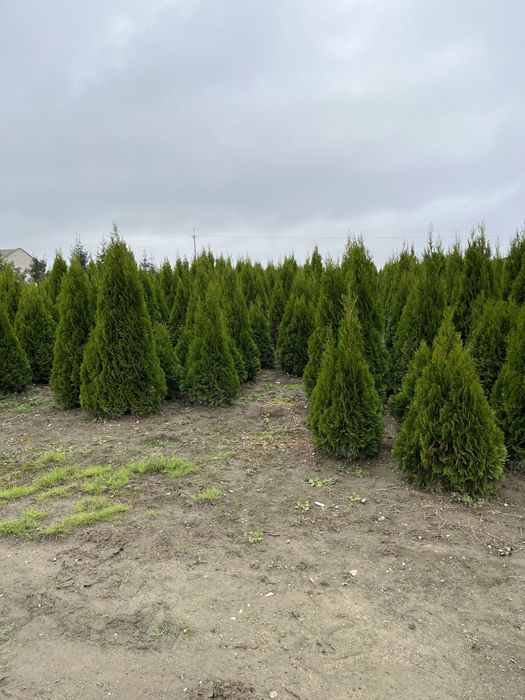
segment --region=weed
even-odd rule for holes
[[[304,500],[306,501],[298,501],[295,506],[295,509],[301,511],[306,512],[310,510],[310,504],[309,500]]]
[[[349,497],[348,495],[348,500],[353,501],[351,502],[361,501],[362,499],[362,498],[358,493],[354,492],[352,492],[352,493]]]
[[[0,535],[10,535],[14,536],[29,535],[35,532],[39,523],[47,514],[43,511],[28,509],[15,519],[0,521]]]
[[[253,532],[249,532],[248,535],[248,541],[250,544],[254,544],[259,542],[263,540],[264,539],[264,535],[262,531],[259,529],[257,529]]]
[[[337,470],[342,473],[348,476],[354,476],[361,479],[364,475],[364,470],[359,467],[351,467],[343,463],[339,463],[337,466]]]
[[[166,619],[161,622],[160,626],[156,628],[151,631],[151,636],[162,637],[172,632],[173,625],[172,620]]]
[[[477,508],[481,507],[485,504],[485,500],[481,498],[477,498],[473,497],[467,494],[452,493],[452,500],[456,501],[473,508]]]
[[[192,463],[184,459],[178,458],[168,458],[160,456],[153,456],[145,460],[134,462],[125,467],[132,473],[138,473],[142,474],[158,472],[163,473],[171,478],[175,479],[196,471],[198,467]]]
[[[32,484],[22,486],[10,486],[0,490],[0,501],[9,501],[19,499],[35,493],[36,489]]]
[[[222,461],[230,459],[235,456],[236,453],[233,451],[225,451],[216,455],[211,458],[212,461]]]
[[[193,495],[192,498],[197,501],[209,501],[207,502],[218,500],[222,495],[220,490],[216,488],[212,487],[202,491],[197,494]]]
[[[314,476],[308,479],[308,483],[313,486],[316,487],[321,487],[327,485],[331,485],[331,484],[335,483],[335,479],[331,478],[328,478],[322,479],[318,477]]]
[[[56,467],[56,468],[34,480],[32,483],[35,489],[39,491],[45,489],[60,485],[72,478],[76,474],[76,470],[72,467]]]
[[[45,466],[56,463],[64,462],[66,459],[65,451],[60,448],[52,450],[49,450],[39,455],[32,463],[35,467],[39,468]]]

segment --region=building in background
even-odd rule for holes
[[[12,265],[22,273],[27,276],[33,263],[34,258],[20,247],[15,249],[0,249],[0,261],[3,263]]]

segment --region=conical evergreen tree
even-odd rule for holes
[[[373,378],[364,359],[364,347],[356,305],[347,297],[345,314],[339,330],[337,346],[334,341],[331,328],[328,329],[326,345],[317,382],[312,394],[308,424],[315,444],[321,449],[337,457],[350,458],[359,458],[377,454],[383,432],[383,426],[381,414],[381,400],[376,390]]]
[[[328,329],[331,328],[334,334],[337,334],[343,311],[344,282],[341,269],[332,263],[328,262],[321,278],[320,288],[315,317],[315,326],[308,342],[308,360],[303,373],[303,380],[306,393],[309,397],[315,386],[328,334]]]
[[[269,317],[271,333],[274,346],[277,346],[280,325],[283,317],[286,305],[286,299],[284,290],[280,275],[278,273],[275,278],[274,285],[272,291],[269,312]]]
[[[504,264],[502,286],[502,295],[504,299],[509,298],[513,286],[523,266],[523,260],[525,253],[525,226],[519,231],[517,231],[511,242],[508,254],[505,260]]]
[[[379,295],[379,285],[377,271],[369,253],[364,246],[363,239],[348,239],[344,257],[341,265],[342,271],[350,297],[354,299],[363,336],[365,359],[374,378],[376,388],[380,396],[384,397],[386,390],[386,378],[388,358],[383,336],[383,325],[382,312]]]
[[[83,269],[79,260],[74,258],[68,271],[63,279],[58,300],[59,321],[56,332],[54,347],[53,364],[50,382],[53,397],[62,409],[69,409],[80,405],[80,372],[85,347],[94,322],[94,310],[93,299],[86,273]]]
[[[171,342],[169,331],[162,323],[157,323],[154,328],[155,347],[165,379],[167,392],[166,397],[171,400],[178,398],[181,392],[180,388],[182,376],[182,369],[178,361],[175,351]]]
[[[460,336],[453,327],[451,313],[447,313],[434,343],[432,357],[416,384],[414,397],[393,448],[393,455],[402,470],[411,480],[424,487],[441,485],[444,489],[476,497],[485,497],[495,489],[502,478],[506,453],[501,432],[498,428],[478,377],[471,356],[462,345]]]
[[[23,286],[23,280],[22,275],[18,272],[10,265],[0,264],[0,302],[4,304],[9,317],[10,323],[13,324],[14,322]]]
[[[267,315],[264,310],[261,300],[259,298],[256,302],[251,304],[249,308],[249,315],[251,334],[254,340],[258,350],[260,366],[264,368],[272,368],[274,365],[274,348],[270,332],[270,326]]]
[[[0,394],[5,394],[22,391],[31,381],[31,368],[28,359],[17,338],[14,332],[6,310],[0,302]]]
[[[181,333],[185,324],[192,283],[190,276],[185,274],[177,279],[174,299],[169,319],[168,326],[172,343],[176,347]]]
[[[43,282],[43,286],[48,296],[51,303],[51,310],[55,319],[58,320],[58,314],[57,303],[63,279],[67,272],[67,264],[61,252],[57,252],[51,269],[48,275]]]
[[[481,312],[473,328],[468,345],[468,349],[473,357],[480,380],[488,397],[491,396],[492,389],[506,358],[507,344],[509,335],[515,324],[518,312],[518,307],[510,301],[489,299],[484,305]]]
[[[520,305],[525,304],[525,252],[522,257],[522,263],[519,271],[512,284],[509,297],[511,300]]]
[[[117,233],[115,228],[111,241],[105,251],[102,275],[99,288],[95,327],[88,341],[81,370],[81,405],[90,414],[97,417],[116,417],[129,412],[138,415],[147,415],[157,410],[166,392],[165,380],[155,348],[152,325],[147,311],[143,289],[134,257]]]
[[[493,389],[492,396],[492,403],[494,407],[498,424],[504,432],[509,458],[511,462],[523,464],[525,460],[525,307],[521,307],[515,327],[510,336],[508,343],[507,358],[503,365]]]
[[[184,381],[185,392],[192,402],[214,406],[228,404],[239,395],[240,384],[233,357],[231,353],[225,321],[218,303],[220,289],[217,282],[212,282],[209,286],[204,299],[199,299],[195,313],[195,331],[189,348]]]
[[[32,284],[24,286],[15,320],[15,333],[30,363],[33,382],[48,382],[52,367],[55,324],[44,300],[40,288]]]
[[[398,420],[402,421],[406,415],[414,397],[415,393],[416,382],[420,378],[423,371],[430,361],[431,357],[431,351],[426,342],[422,339],[419,349],[413,357],[410,363],[402,383],[401,389],[398,393],[391,396],[389,402],[389,406],[392,413]]]
[[[306,295],[301,289],[291,296],[282,319],[279,331],[277,350],[277,356],[284,371],[296,376],[301,377],[308,360],[308,342],[313,329],[312,306],[307,300]]]

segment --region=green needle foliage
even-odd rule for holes
[[[510,301],[495,300],[491,299],[485,303],[479,316],[474,324],[468,345],[469,350],[474,359],[480,379],[488,397],[490,397],[492,390],[506,357],[508,337],[516,322],[518,311],[518,307]]]
[[[292,290],[280,325],[277,349],[277,356],[284,371],[296,376],[302,376],[304,370],[308,360],[308,343],[310,336],[314,329],[314,308],[311,299],[312,290],[309,277],[301,270],[295,277]]]
[[[73,258],[70,268],[63,279],[58,300],[58,312],[59,318],[54,347],[54,356],[50,384],[54,399],[63,409],[69,409],[80,405],[80,369],[82,364],[84,351],[94,320],[94,312],[91,292],[86,272],[77,258]]]
[[[414,397],[415,393],[416,384],[423,371],[430,361],[431,357],[431,350],[423,339],[418,350],[412,359],[402,383],[401,389],[398,393],[391,396],[389,403],[390,409],[393,415],[401,421],[405,418]]]
[[[167,398],[174,399],[180,397],[180,386],[182,374],[182,370],[173,347],[168,329],[161,323],[157,323],[154,330],[155,346],[165,378],[167,390]]]
[[[231,403],[239,394],[240,384],[235,365],[224,317],[219,307],[218,301],[220,288],[218,282],[211,282],[204,298],[198,301],[195,313],[195,324],[193,338],[189,347],[184,382],[184,390],[192,402],[216,406]]]
[[[0,303],[0,394],[18,392],[23,390],[31,381],[31,368],[26,355],[13,331],[6,309]]]
[[[81,371],[81,387],[80,398],[82,407],[94,417],[115,417],[128,413],[139,415],[147,415],[157,410],[166,392],[165,380],[155,348],[152,326],[145,303],[143,288],[133,255],[119,237],[115,227],[111,241],[104,253],[104,260],[99,289],[95,327],[87,344]]]
[[[505,440],[511,462],[524,464],[525,456],[525,307],[522,307],[515,327],[510,336],[508,344],[507,356],[493,389],[492,400],[498,423],[505,435]]]
[[[270,331],[270,326],[267,314],[264,309],[260,297],[256,302],[252,303],[249,308],[249,315],[251,335],[254,340],[257,347],[260,366],[264,368],[272,368],[274,365],[274,348]]]
[[[337,457],[350,458],[359,458],[377,454],[383,432],[380,398],[375,387],[375,383],[364,357],[364,345],[355,304],[347,297],[345,315],[340,327],[337,344],[330,326],[317,382],[312,393],[308,425],[315,444],[321,449]]]
[[[414,397],[393,448],[393,455],[402,470],[414,482],[423,488],[441,485],[444,489],[473,497],[485,497],[495,489],[502,478],[506,452],[503,439],[476,372],[472,358],[462,344],[460,335],[454,329],[451,318],[451,311],[447,313],[434,343],[431,359],[416,384]]]
[[[32,374],[32,380],[37,383],[49,381],[52,367],[55,326],[53,319],[44,301],[42,293],[38,287],[33,284],[24,286],[15,320],[15,333],[30,363]]]

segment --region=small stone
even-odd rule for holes
[[[269,695],[270,699],[272,700],[276,700],[278,698],[278,694],[277,691],[271,691]]]
[[[416,628],[416,627],[415,623],[412,622],[408,624],[408,628],[411,630],[415,630]]]
[[[385,516],[383,515],[381,515],[378,519],[378,521],[383,521],[385,520]]]
[[[358,570],[354,569],[349,572],[352,577],[356,577],[357,575],[357,571]]]
[[[274,596],[274,593],[272,592],[270,592],[266,594],[265,597],[270,597]]]

